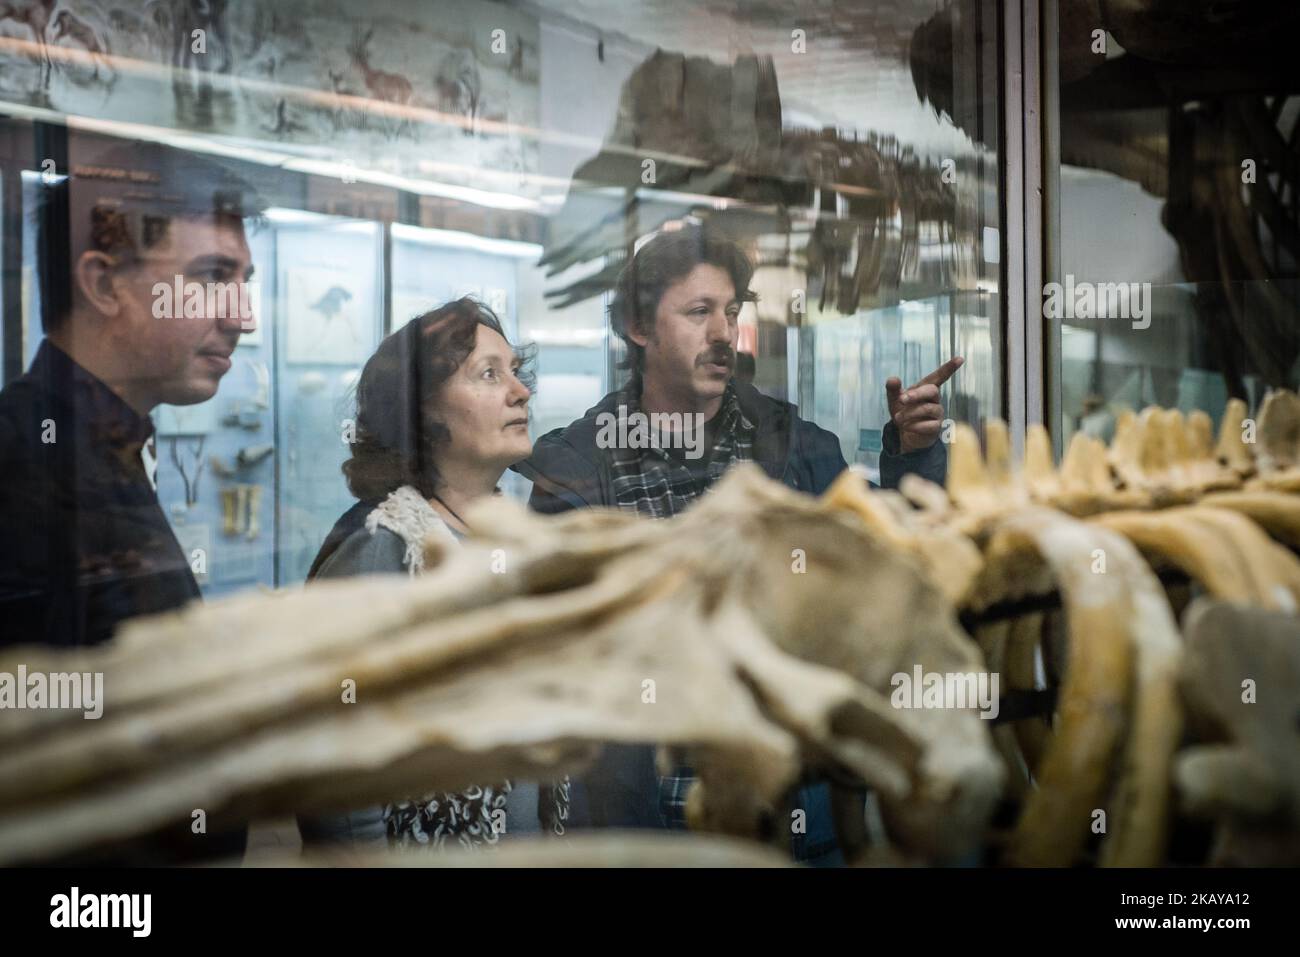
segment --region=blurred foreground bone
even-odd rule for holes
[[[0,862],[49,859],[188,819],[194,807],[246,815],[338,808],[503,777],[544,778],[582,769],[602,740],[687,746],[700,778],[698,822],[713,830],[752,837],[806,765],[836,765],[876,787],[906,851],[928,860],[962,857],[976,848],[1000,790],[1000,772],[986,725],[974,711],[903,711],[889,706],[890,676],[899,671],[978,672],[981,659],[917,564],[873,539],[858,522],[741,467],[685,516],[663,523],[592,511],[546,520],[505,499],[483,503],[470,517],[479,537],[445,556],[433,545],[428,560],[442,563],[422,580],[380,579],[322,583],[299,592],[243,596],[133,623],[109,647],[76,653],[14,648],[0,660],[0,671],[22,662],[35,671],[105,671],[105,717],[85,723],[78,712],[8,712],[0,723]],[[356,704],[342,703],[341,688],[350,679],[356,683]]]
[[[1291,666],[1300,596],[1299,525],[1300,400],[1280,392],[1265,401],[1255,435],[1243,404],[1230,402],[1215,443],[1207,416],[1155,409],[1121,417],[1111,448],[1077,435],[1058,470],[1045,431],[1030,428],[1023,462],[1013,462],[1006,426],[989,422],[983,452],[972,429],[958,427],[946,490],[909,476],[900,493],[869,491],[860,471],[846,470],[821,499],[807,498],[740,466],[687,514],[660,523],[596,509],[543,519],[504,499],[484,503],[469,516],[475,535],[456,551],[426,542],[427,577],[322,583],[302,592],[244,596],[130,625],[110,647],[76,654],[17,648],[0,657],[0,670],[105,671],[105,718],[87,724],[78,712],[10,711],[0,721],[0,861],[42,860],[145,833],[205,807],[247,816],[344,807],[500,777],[543,778],[582,770],[601,742],[650,742],[684,748],[700,779],[687,804],[692,827],[751,838],[762,832],[803,768],[838,768],[875,788],[896,861],[963,861],[995,839],[987,827],[1005,780],[1022,813],[1004,840],[1007,863],[1069,866],[1088,855],[1099,810],[1108,816],[1096,859],[1111,866],[1150,866],[1166,861],[1175,773],[1186,810],[1219,821],[1219,859],[1252,863],[1295,841],[1293,761],[1273,757],[1295,740],[1286,705],[1241,715],[1200,686],[1265,672],[1270,702],[1300,701],[1300,674]],[[996,729],[970,709],[892,707],[892,679],[915,669],[944,674],[1002,673],[1005,692],[1058,684],[1051,722],[1036,713]],[[1188,654],[1156,572],[1190,579],[1192,590],[1271,614],[1275,652],[1195,624]],[[1225,783],[1220,768],[1237,766],[1256,787]],[[1177,751],[1185,729],[1211,750]],[[341,704],[340,686],[355,680],[357,704]]]
[[[1300,695],[1300,622],[1293,616],[1202,600],[1194,604],[1187,617],[1187,661],[1180,684],[1190,724],[1203,742],[1180,753],[1174,779],[1186,813],[1218,821],[1219,827],[1210,862],[1226,866],[1261,865],[1300,866]]]

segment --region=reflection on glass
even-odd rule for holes
[[[700,220],[720,227],[739,240],[758,267],[752,284],[760,300],[742,315],[741,350],[755,350],[755,386],[792,402],[840,437],[844,458],[874,467],[887,414],[883,383],[892,374],[912,383],[960,348],[968,349],[968,364],[943,391],[953,414],[998,414],[998,228],[996,100],[988,55],[996,20],[992,9],[963,19],[950,12],[855,9],[853,17],[836,21],[757,10],[722,13],[698,9],[677,17],[663,4],[650,4],[634,18],[636,43],[620,44],[615,55],[597,38],[598,73],[619,79],[583,96],[596,110],[562,118],[567,130],[602,137],[598,151],[543,149],[542,160],[576,162],[562,205],[553,213],[543,265],[552,279],[551,300],[569,304],[606,291],[633,248],[653,231]],[[591,36],[550,30],[541,34],[580,66],[591,54]],[[594,3],[582,7],[595,27],[613,26],[611,7]],[[564,273],[581,264],[590,272],[574,280]],[[728,36],[725,53],[715,40]]]
[[[1059,220],[1047,234],[1055,267],[1049,279],[1062,286],[1061,309],[1044,309],[1053,343],[1053,431],[1066,443],[1076,429],[1108,435],[1119,412],[1152,404],[1207,412],[1217,423],[1228,397],[1241,397],[1255,410],[1267,387],[1296,387],[1300,342],[1296,178],[1300,110],[1289,43],[1300,16],[1291,4],[1226,10],[1204,5],[1130,5],[1103,10],[1100,21],[1071,15],[1074,6],[1062,2],[1059,38],[1049,48],[1059,80],[1060,170],[1056,171]]]
[[[261,329],[240,341],[217,396],[201,408],[159,411],[158,495],[175,532],[209,555],[198,580],[205,593],[300,583],[331,522],[351,503],[342,475],[349,386],[384,334],[466,292],[499,311],[511,338],[536,345],[536,392],[530,405],[532,438],[569,425],[625,380],[623,348],[606,317],[613,281],[631,253],[658,231],[706,221],[734,236],[754,263],[757,300],[740,315],[739,350],[749,356],[742,374],[761,392],[789,402],[838,437],[844,459],[876,469],[887,411],[884,381],[896,374],[908,385],[956,353],[968,361],[942,391],[946,416],[974,422],[1002,412],[997,4],[983,0],[936,9],[932,2],[745,4],[544,0],[524,5],[483,2],[400,0],[359,10],[338,0],[286,0],[270,4],[174,5],[151,22],[124,3],[70,5],[50,37],[52,57],[33,57],[27,43],[0,34],[0,123],[32,145],[30,159],[2,172],[22,177],[24,210],[34,208],[47,154],[34,144],[65,142],[56,174],[74,170],[105,143],[155,140],[221,158],[260,190],[273,210],[248,237],[261,286]],[[39,236],[24,232],[24,315],[4,318],[24,325],[27,360],[39,345],[42,295],[68,278],[38,273]],[[508,472],[502,490],[526,498],[529,484]],[[204,30],[206,52],[186,52],[193,30]],[[70,140],[57,123],[66,118],[79,130]]]

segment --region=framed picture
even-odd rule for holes
[[[361,303],[345,268],[335,270],[317,267],[300,267],[287,270],[285,304],[287,350],[286,362],[300,364],[334,364],[357,365],[365,359],[371,346],[366,324],[374,319],[367,303]]]

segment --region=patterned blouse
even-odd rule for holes
[[[390,846],[406,849],[427,845],[441,850],[450,839],[466,849],[477,849],[495,845],[509,829],[506,810],[507,796],[514,789],[510,781],[497,785],[481,787],[476,785],[457,793],[437,792],[416,800],[405,800],[385,805],[384,814]],[[569,811],[569,780],[567,775],[560,783],[540,787],[538,811],[543,833],[563,836]]]

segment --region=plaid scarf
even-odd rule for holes
[[[610,461],[615,502],[619,508],[653,518],[668,518],[680,513],[699,497],[735,463],[752,460],[755,428],[742,412],[733,387],[728,383],[716,421],[717,425],[714,443],[706,453],[707,465],[703,481],[684,463],[659,447],[639,449],[617,448],[610,450]],[[639,390],[634,386],[619,392],[618,405],[620,420],[641,413]],[[620,434],[628,434],[627,422],[619,422]]]

